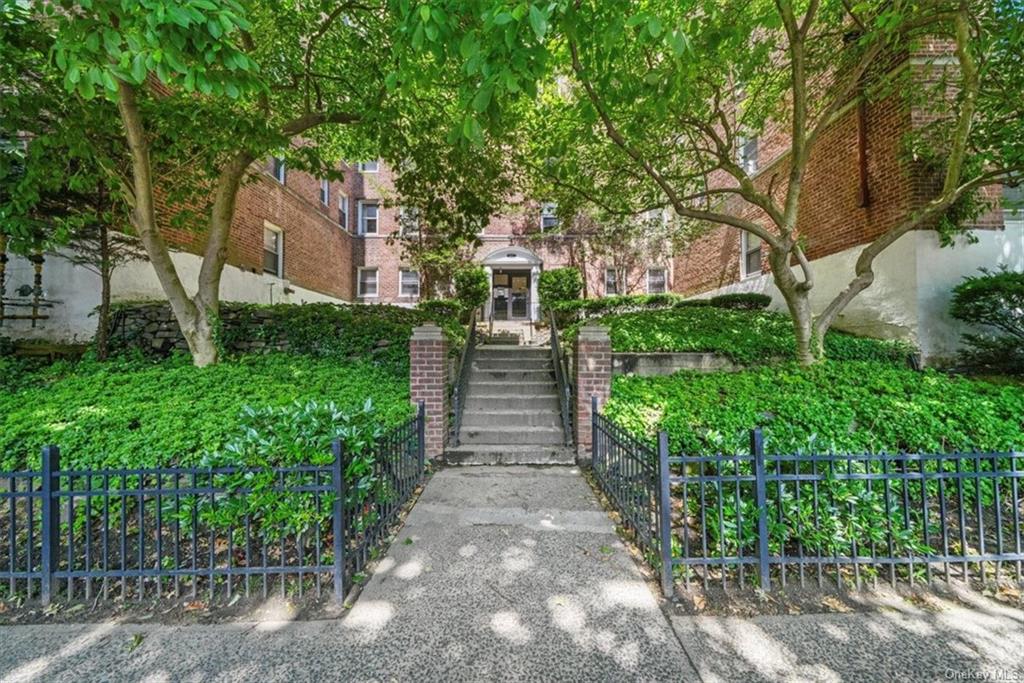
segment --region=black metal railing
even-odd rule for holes
[[[52,445],[43,449],[40,471],[0,472],[0,591],[47,603],[56,599],[142,599],[151,596],[231,597],[280,590],[281,594],[330,591],[341,600],[374,549],[379,547],[424,475],[424,410],[422,402],[415,416],[372,445],[372,457],[348,457],[340,441],[316,464],[281,467],[187,467],[104,469],[62,469],[60,449]]]
[[[461,425],[468,389],[469,376],[471,372],[473,359],[475,352],[477,332],[477,308],[471,312],[465,344],[460,358],[452,391],[451,404],[452,408],[450,424],[450,441],[453,445],[458,446],[460,437]]]
[[[573,389],[565,356],[561,349],[555,315],[550,309],[548,313],[550,330],[550,344],[560,404],[560,408],[564,437],[564,444],[568,447],[574,443],[573,432]]]
[[[694,584],[769,588],[779,585],[835,582],[837,586],[887,583],[931,583],[935,578],[968,582],[1013,581],[1021,585],[1024,562],[1024,453],[872,454],[765,454],[762,431],[752,429],[749,455],[669,456],[667,434],[660,432],[656,447],[636,439],[598,413],[594,404],[593,460],[595,477],[659,574],[667,596],[678,578],[687,589]]]

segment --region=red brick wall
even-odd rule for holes
[[[578,455],[582,456],[589,452],[592,446],[591,418],[592,412],[591,398],[596,396],[599,410],[603,407],[611,393],[612,357],[611,342],[606,328],[588,325],[581,328],[577,337],[574,356],[576,387],[576,426]]]
[[[443,452],[447,437],[448,397],[448,365],[447,342],[441,329],[435,326],[428,325],[415,328],[410,341],[410,378],[411,400],[415,406],[420,401],[424,402],[427,418],[425,429],[425,450],[427,457],[439,457]]]

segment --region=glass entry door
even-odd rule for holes
[[[492,306],[493,320],[522,320],[529,319],[530,313],[530,271],[495,270],[493,274],[492,291]]]

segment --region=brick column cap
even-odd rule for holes
[[[587,324],[580,328],[577,339],[581,341],[596,342],[610,342],[609,331],[607,327],[595,324]]]
[[[414,327],[411,339],[413,341],[446,341],[442,329],[436,325],[429,323],[415,328]]]

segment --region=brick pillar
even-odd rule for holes
[[[427,418],[425,429],[425,452],[427,457],[435,458],[442,455],[446,441],[448,417],[448,371],[447,342],[441,329],[433,324],[427,324],[414,329],[410,342],[410,377],[411,399],[414,405],[420,400],[424,401]]]
[[[581,459],[589,455],[592,437],[591,422],[591,397],[597,395],[599,407],[603,406],[610,395],[612,368],[612,350],[607,328],[596,325],[586,325],[581,327],[577,337],[574,356],[576,384],[576,427],[578,455]]]

